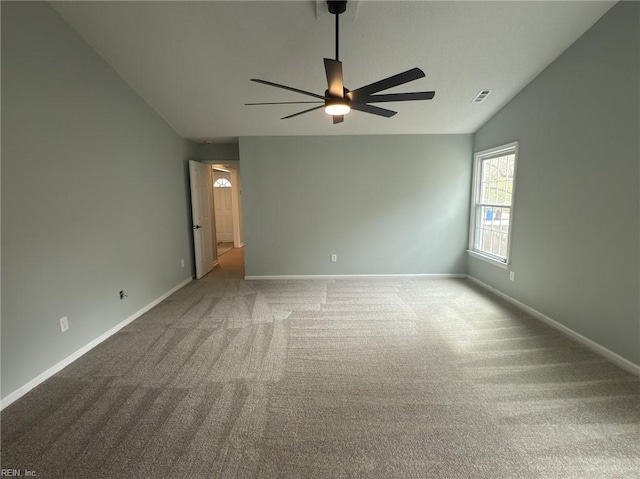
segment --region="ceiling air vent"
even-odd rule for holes
[[[485,99],[492,91],[493,90],[481,90],[475,97],[472,101],[474,103],[482,103]]]

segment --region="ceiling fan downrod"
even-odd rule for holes
[[[345,12],[346,8],[347,0],[337,1],[332,0],[328,0],[327,3],[329,12],[335,15],[336,22],[335,33],[335,49],[336,51],[335,56],[335,60],[339,62],[339,15]]]

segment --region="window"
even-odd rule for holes
[[[214,182],[213,186],[217,188],[218,187],[230,188],[232,186],[229,180],[225,178],[219,178],[214,181]]]
[[[515,176],[518,148],[518,143],[514,142],[494,149],[482,151],[474,155],[474,177],[471,216],[470,239],[469,253],[495,263],[504,267],[509,263],[511,232],[513,221],[513,200]]]

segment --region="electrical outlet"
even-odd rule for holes
[[[337,262],[337,254],[331,254],[331,262]]]
[[[59,320],[61,332],[64,332],[68,330],[69,329],[68,318],[65,316]]]
[[[184,268],[185,266],[185,261],[183,258],[181,261],[181,267]]]
[[[512,271],[510,271],[509,275],[509,279],[512,281],[516,280],[515,279],[515,273]]]

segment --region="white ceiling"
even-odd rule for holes
[[[614,2],[578,1],[505,1],[501,2],[439,1],[349,1],[347,12],[340,17],[340,59],[343,63],[345,86],[351,90],[417,66],[424,70],[427,77],[385,92],[436,90],[435,100],[380,105],[399,112],[389,119],[355,111],[346,116],[344,123],[334,125],[322,109],[285,121],[280,117],[305,109],[306,105],[243,106],[247,102],[276,101],[305,101],[313,98],[251,82],[251,78],[263,79],[322,94],[326,88],[323,58],[334,58],[334,16],[327,12],[325,1],[106,1],[52,2],[54,9],[182,136],[193,140],[223,142],[247,135],[287,135],[473,133],[613,6]],[[470,102],[481,89],[494,91],[481,105]]]

